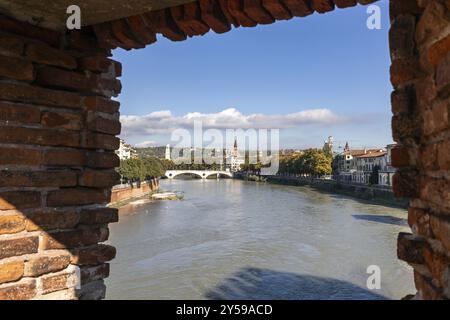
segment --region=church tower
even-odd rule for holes
[[[168,144],[166,145],[165,154],[165,159],[167,160],[171,160],[170,144]]]

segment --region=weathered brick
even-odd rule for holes
[[[23,54],[24,48],[24,40],[16,36],[14,36],[10,34],[2,32],[0,32],[0,54],[6,56],[20,56]]]
[[[75,209],[69,209],[65,210],[57,209],[45,209],[47,210],[30,213],[27,213],[27,218],[25,224],[27,231],[47,230],[62,229],[70,229],[75,227],[79,223],[80,215]]]
[[[398,258],[402,260],[411,264],[424,264],[424,260],[423,253],[424,248],[428,247],[428,243],[424,239],[408,233],[400,232],[398,236],[397,243],[397,254]]]
[[[333,0],[337,7],[340,8],[344,8],[351,7],[357,5],[357,1],[355,0]]]
[[[418,290],[419,296],[420,299],[425,300],[440,300],[444,298],[442,294],[442,290],[438,288],[432,283],[432,279],[429,278],[422,275],[418,272],[415,269],[414,274],[414,279],[415,285]]]
[[[399,89],[392,92],[391,96],[391,100],[392,110],[393,114],[397,116],[400,115],[409,114],[414,111],[416,104],[416,100],[415,96],[416,94],[414,86],[406,86],[405,88]]]
[[[403,147],[396,147],[391,150],[391,160],[392,166],[399,168],[400,167],[406,167],[410,165],[411,165],[411,161],[408,149]]]
[[[448,17],[445,12],[445,6],[438,1],[430,1],[425,10],[421,16],[417,24],[416,33],[416,41],[420,47],[421,46],[434,40],[441,32],[447,28],[450,21]]]
[[[77,182],[77,176],[75,172],[65,171],[22,171],[4,170],[0,170],[0,187],[65,187],[76,186]]]
[[[51,207],[74,206],[93,204],[100,204],[109,203],[110,193],[105,190],[91,189],[73,188],[67,188],[48,192],[47,199],[47,205]]]
[[[54,47],[58,47],[60,43],[61,34],[59,32],[47,29],[41,28],[26,22],[19,21],[4,15],[0,15],[0,30],[13,34],[20,35],[28,38],[42,41]]]
[[[41,196],[40,192],[32,191],[2,191],[0,194],[0,210],[26,209],[31,208],[36,208],[41,206]]]
[[[110,265],[106,263],[97,266],[87,267],[81,267],[81,284],[85,284],[94,281],[103,279],[109,277],[110,269]]]
[[[391,26],[389,33],[389,39],[391,59],[394,60],[413,57],[414,53],[415,45],[414,35],[415,27],[415,16],[411,15],[403,15],[395,19]]]
[[[86,160],[86,155],[85,151],[77,150],[59,150],[53,149],[55,150],[46,150],[43,157],[43,164],[51,166],[83,166]]]
[[[31,43],[26,46],[26,56],[33,61],[43,64],[62,67],[68,69],[76,69],[77,65],[76,59],[60,50],[53,48],[42,43],[37,42],[35,43]]]
[[[444,218],[434,215],[430,215],[430,225],[432,233],[436,239],[438,239],[443,245],[446,249],[448,251],[450,251],[450,233],[448,232],[450,229],[450,224],[449,215],[448,213],[445,220]]]
[[[437,67],[436,72],[436,86],[440,96],[443,98],[447,99],[450,94],[450,52],[448,52],[446,56],[442,59],[441,60]]]
[[[98,152],[92,151],[94,152],[88,152],[86,165],[89,167],[94,168],[114,168],[119,166],[120,164],[120,160],[118,156],[115,152]]]
[[[48,275],[42,276],[40,280],[41,284],[42,294],[46,294],[50,293],[73,287],[76,285],[76,275],[72,272],[64,272],[54,275]]]
[[[412,230],[414,234],[421,236],[427,237],[431,237],[430,218],[429,213],[423,209],[412,207],[408,208],[408,223]]]
[[[282,3],[286,6],[293,16],[299,17],[303,17],[312,14],[314,11],[312,7],[311,6],[310,1],[300,0],[281,0]]]
[[[442,208],[442,211],[449,210],[450,208],[450,193],[446,190],[450,190],[450,182],[443,179],[437,179],[428,177],[424,177],[421,182],[420,193],[420,197],[422,200],[429,201]]]
[[[417,1],[418,0],[407,0],[395,1],[395,0],[389,2],[389,11],[391,20],[395,18],[399,15],[409,14],[416,15],[422,13],[422,9],[418,6]]]
[[[19,148],[13,147],[0,147],[0,165],[28,165],[35,166],[41,164],[41,150]]]
[[[44,127],[49,128],[59,129],[76,130],[80,130],[82,127],[82,120],[81,115],[77,114],[68,113],[54,112],[43,112],[41,122]]]
[[[88,125],[87,126],[89,130],[97,132],[109,134],[113,135],[117,135],[120,134],[121,130],[121,124],[119,120],[115,120],[104,118],[97,114],[93,114],[88,121]]]
[[[436,97],[437,95],[437,90],[435,85],[434,76],[428,76],[423,78],[419,81],[415,83],[415,86],[416,92],[415,92],[417,103],[420,107],[423,110],[429,106]]]
[[[419,162],[421,166],[422,169],[431,171],[438,170],[437,154],[438,150],[437,144],[429,144],[431,145],[422,146],[420,149],[420,153]]]
[[[31,103],[51,106],[73,108],[78,109],[82,108],[82,99],[79,94],[65,91],[53,90],[35,86],[12,83],[2,83],[0,85],[0,99],[11,101],[15,101],[23,103]]]
[[[24,124],[31,123],[39,123],[41,115],[38,107],[34,106],[15,103],[10,102],[0,101],[0,121],[11,122],[19,122]]]
[[[79,59],[79,67],[83,70],[87,70],[95,72],[100,73],[108,72],[109,69],[112,64],[112,61],[106,57],[102,55],[95,55],[97,56],[84,57]]]
[[[394,141],[398,142],[402,142],[403,140],[410,139],[415,139],[415,140],[419,139],[421,132],[421,128],[419,120],[417,116],[413,115],[403,115],[399,116],[392,116],[392,133]]]
[[[449,101],[441,100],[436,100],[430,109],[424,112],[424,120],[423,122],[424,134],[428,136],[450,128],[450,115],[449,113],[450,105]]]
[[[200,19],[200,8],[198,2],[192,2],[186,4],[182,6],[175,6],[170,8],[171,14],[175,22],[181,30],[184,33],[189,36],[199,35],[203,35],[209,31],[209,27]]]
[[[120,183],[120,175],[114,170],[101,171],[99,170],[85,170],[81,176],[80,181],[80,186],[100,188],[102,187],[109,188],[119,183]]]
[[[62,270],[66,268],[70,263],[70,254],[66,253],[56,252],[58,253],[44,253],[30,259],[26,262],[24,271],[24,275],[28,277],[37,277],[41,275]]]
[[[253,27],[257,25],[257,23],[250,18],[243,10],[243,2],[239,0],[228,0],[227,3],[227,8],[229,12],[236,24],[241,26],[248,27]]]
[[[44,86],[68,89],[73,90],[80,92],[91,92],[91,87],[93,87],[92,80],[87,74],[74,71],[70,71],[53,67],[45,67],[38,70],[36,78],[36,82],[41,85]]]
[[[72,253],[71,263],[78,265],[96,265],[112,260],[116,255],[116,249],[109,245],[102,244],[98,244],[90,247],[76,250],[73,250]]]
[[[449,153],[450,147],[450,139],[446,141],[442,142],[437,149],[437,160],[438,166],[440,170],[450,170],[450,151]]]
[[[0,286],[0,300],[25,300],[33,298],[37,294],[35,279],[27,279],[19,282]]]
[[[0,284],[11,282],[19,280],[23,276],[24,272],[24,262],[22,261],[14,261],[12,262],[0,263]]]
[[[423,250],[422,255],[424,256],[425,264],[426,268],[430,271],[431,275],[438,287],[442,288],[442,287],[447,285],[448,271],[450,264],[449,259],[445,256],[439,253],[434,251],[431,247],[427,247]]]
[[[83,285],[81,287],[78,291],[77,289],[77,295],[80,300],[100,300],[105,298],[106,288],[106,287],[103,280],[95,280],[97,281],[90,282]]]
[[[120,142],[119,138],[116,137],[112,135],[105,134],[99,133],[88,133],[85,135],[85,139],[83,145],[83,146],[87,148],[94,149],[117,150],[119,148]]]
[[[43,250],[56,249],[75,248],[85,246],[96,244],[99,242],[103,242],[107,240],[109,235],[108,228],[100,227],[94,228],[87,228],[64,231],[51,232],[47,233],[43,236],[43,242],[42,246]]]
[[[25,224],[24,217],[21,215],[7,215],[3,216],[0,216],[0,234],[11,234],[19,232],[24,230],[25,228]]]
[[[277,0],[262,0],[262,5],[264,9],[268,11],[272,17],[273,17],[277,20],[287,20],[292,18],[292,16],[289,11],[285,8],[283,4]],[[337,0],[342,2],[343,0]],[[344,1],[348,1],[349,0],[344,0]],[[350,1],[354,1],[356,0],[352,0]]]
[[[23,81],[32,81],[34,78],[34,71],[32,63],[23,59],[12,57],[0,56],[0,77],[16,80]]]
[[[420,64],[418,60],[414,58],[410,58],[408,59],[402,59],[394,60],[391,65],[390,70],[391,78],[391,82],[395,88],[400,85],[407,84],[423,76],[423,72],[421,70]]]
[[[90,96],[85,98],[85,106],[86,104],[88,110],[113,114],[117,113],[119,110],[120,103],[117,101],[112,100],[107,98],[96,96]]]
[[[0,259],[27,254],[37,253],[38,249],[39,242],[39,238],[36,236],[27,236],[23,237],[9,238],[0,240]]]
[[[80,218],[80,223],[89,225],[92,224],[106,224],[111,223],[118,222],[118,209],[114,208],[108,208],[104,208],[88,209],[82,211]]]
[[[438,41],[431,46],[428,50],[428,58],[432,65],[436,67],[440,62],[441,60],[447,56],[450,51],[450,35],[449,35],[444,38]]]
[[[334,5],[333,1],[329,0],[312,0],[312,7],[319,13],[323,13],[328,12],[334,10]]]
[[[199,3],[201,11],[201,20],[203,21],[212,29],[217,33],[224,33],[230,30],[231,28],[230,22],[228,21],[226,17],[222,11],[218,2],[214,0],[200,0]]]
[[[401,168],[394,174],[393,179],[393,189],[395,197],[402,198],[417,198],[419,194],[419,177],[417,171],[412,169],[403,169]]]
[[[80,143],[80,134],[77,132],[54,130],[31,128],[17,127],[0,127],[0,142],[7,143],[29,144],[33,145],[56,146],[79,147]]]
[[[135,15],[126,18],[126,22],[130,30],[130,31],[139,42],[146,45],[153,43],[157,41],[156,34],[154,30],[152,30],[146,22],[142,15]],[[119,71],[121,70],[116,70]]]
[[[110,22],[111,28],[112,33],[117,40],[121,43],[123,47],[128,49],[135,48],[143,48],[146,46],[142,43],[140,43],[138,38],[132,33],[127,24],[125,20],[120,19],[116,20]]]

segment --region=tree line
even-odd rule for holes
[[[141,159],[139,158],[133,158],[121,161],[119,166],[118,171],[121,176],[123,181],[128,182],[139,182],[149,180],[155,178],[164,176],[166,170],[163,162],[159,159],[155,157],[146,157]]]
[[[330,151],[324,148],[325,149],[308,149],[300,153],[296,153],[282,156],[280,156],[279,170],[279,174],[290,175],[299,175],[315,177],[319,177],[331,174],[332,172],[332,155]]]

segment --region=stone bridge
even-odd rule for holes
[[[357,5],[372,3],[376,0],[188,0],[146,1],[98,0],[73,1],[81,6],[83,28],[71,31],[66,30],[67,1],[1,0],[0,5],[0,145],[0,299],[102,299],[106,289],[103,279],[109,276],[109,262],[116,255],[115,248],[106,243],[109,233],[108,224],[118,220],[118,210],[106,207],[111,197],[111,187],[118,183],[119,177],[114,169],[120,163],[115,151],[119,146],[119,102],[114,99],[121,91],[122,64],[111,59],[113,49],[122,48],[128,50],[142,48],[155,42],[158,34],[177,42],[210,32],[223,33],[235,28],[250,27]],[[392,163],[398,170],[393,179],[395,196],[410,200],[409,216],[410,232],[399,234],[397,256],[413,266],[417,297],[423,299],[450,299],[450,283],[448,279],[450,263],[450,42],[450,2],[446,0],[390,0],[390,17],[383,17],[383,21],[390,21],[389,43],[391,60],[390,79],[392,86],[392,135],[397,147],[392,150]]]
[[[187,174],[195,175],[203,179],[206,179],[210,176],[215,175],[219,178],[220,175],[228,176],[229,178],[233,177],[232,173],[228,171],[224,171],[204,170],[167,170],[165,174],[165,176],[169,178],[170,179],[172,179],[180,175]]]

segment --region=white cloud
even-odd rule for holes
[[[144,148],[151,147],[157,145],[157,142],[155,141],[145,141],[138,143],[134,145],[135,147],[140,148]]]
[[[312,124],[319,124],[328,125],[342,122],[346,119],[337,115],[328,109],[310,109],[283,115],[273,115],[255,114],[245,115],[235,108],[229,108],[217,113],[202,113],[196,112],[188,113],[182,116],[173,116],[171,112],[167,110],[153,112],[144,116],[127,115],[121,116],[122,130],[122,136],[127,138],[132,136],[155,135],[163,135],[170,134],[173,130],[181,128],[191,129],[195,120],[201,120],[203,128],[230,129],[247,129],[251,128],[258,129],[282,129],[298,127],[303,125]]]

